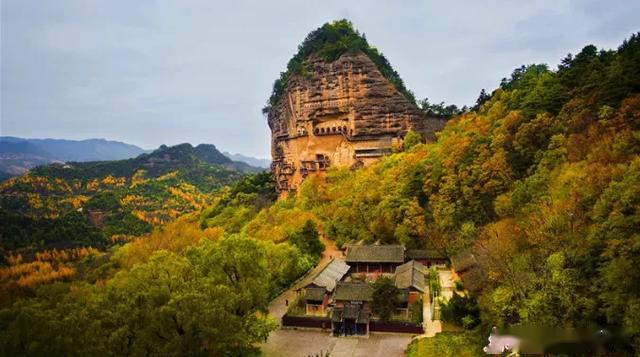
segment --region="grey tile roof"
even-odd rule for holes
[[[334,301],[338,300],[349,301],[372,301],[373,289],[370,284],[362,282],[338,282],[333,296]]]
[[[447,257],[443,254],[442,254],[435,250],[429,250],[409,249],[411,250],[407,250],[405,256],[407,260],[418,259],[447,259]]]
[[[324,298],[325,293],[325,289],[323,288],[318,288],[309,287],[305,288],[305,300],[308,301],[322,301]]]
[[[427,269],[424,265],[414,260],[408,262],[397,267],[395,274],[395,283],[397,288],[404,289],[410,288],[412,287],[421,292],[425,292],[427,284],[426,279]]]
[[[404,247],[397,245],[352,245],[347,247],[346,256],[346,263],[353,263],[362,262],[365,263],[404,263]]]
[[[343,278],[345,274],[350,270],[350,266],[341,261],[333,259],[313,280],[312,283],[317,286],[323,287],[330,292],[334,290],[337,281]]]
[[[333,309],[331,314],[331,318],[333,322],[341,322],[347,319],[354,319],[356,323],[368,323],[369,321],[370,312],[358,305],[348,305],[343,308],[337,308]]]

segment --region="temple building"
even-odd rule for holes
[[[373,290],[371,284],[364,282],[338,282],[332,298],[332,302],[333,308],[331,314],[332,332],[334,336],[348,335],[364,335],[369,333],[369,322],[371,315],[370,303],[373,299]]]
[[[396,287],[402,291],[399,300],[400,306],[397,308],[408,316],[409,308],[414,302],[418,300],[428,291],[427,282],[428,268],[414,260],[408,262],[397,267],[396,269],[394,278]]]
[[[405,259],[404,255],[405,251],[404,247],[397,245],[351,245],[346,248],[346,255],[345,262],[351,266],[350,274],[361,274],[375,277],[384,274],[392,274],[396,271],[396,267],[404,263]]]
[[[330,297],[335,289],[337,283],[346,275],[350,268],[350,266],[339,260],[333,260],[319,273],[303,286],[306,314],[323,316],[327,314],[327,309]]]
[[[408,249],[405,254],[405,261],[407,262],[413,260],[419,262],[423,265],[427,267],[436,266],[443,267],[448,263],[448,258],[444,255],[435,250]]]

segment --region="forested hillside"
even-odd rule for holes
[[[517,69],[489,96],[481,96],[475,110],[452,119],[433,144],[417,144],[407,137],[405,152],[391,155],[372,167],[361,170],[331,170],[326,177],[308,177],[298,194],[261,212],[243,229],[259,237],[264,232],[252,229],[254,222],[288,222],[304,215],[312,215],[322,222],[323,232],[340,244],[353,240],[400,242],[408,247],[437,249],[453,258],[474,256],[478,265],[468,287],[479,301],[482,321],[488,325],[540,323],[556,326],[583,326],[590,323],[607,324],[622,328],[637,350],[640,330],[640,292],[637,288],[640,238],[640,37],[634,35],[613,52],[588,46],[575,56],[567,56],[555,72],[544,65],[528,65]],[[234,205],[240,209],[227,212],[220,210],[204,215],[209,226],[219,225],[217,216],[226,223],[241,219],[243,204]],[[268,235],[286,237],[281,228],[272,230]]]
[[[84,246],[103,248],[117,241],[125,241],[132,236],[150,232],[153,225],[166,223],[186,213],[196,211],[211,203],[214,193],[224,186],[239,180],[246,174],[246,170],[258,170],[241,163],[236,163],[225,157],[213,145],[201,145],[193,147],[187,143],[172,147],[163,146],[154,152],[126,160],[57,164],[39,167],[26,175],[11,179],[0,185],[0,216],[3,222],[0,232],[0,247],[5,251],[27,250]]]
[[[434,143],[420,144],[411,133],[405,140],[405,152],[390,155],[374,166],[363,170],[333,169],[325,177],[309,176],[298,194],[260,212],[242,230],[259,238],[264,234],[285,236],[282,226],[265,233],[264,223],[253,229],[255,222],[292,222],[306,214],[321,220],[323,232],[339,244],[352,240],[399,242],[411,248],[436,249],[460,261],[472,256],[477,261],[472,278],[464,280],[480,308],[480,317],[485,326],[536,323],[554,326],[583,326],[592,323],[622,328],[636,349],[640,348],[640,292],[637,288],[640,236],[640,36],[634,35],[613,52],[588,46],[575,56],[567,56],[556,71],[544,65],[529,65],[518,68],[490,95],[481,96],[475,110],[452,119]],[[214,210],[205,212],[204,225],[215,226],[225,222],[236,227],[243,219],[246,204],[234,203],[235,210]]]
[[[428,341],[445,353],[476,354],[482,346],[468,346],[488,326],[527,323],[542,323],[557,326],[582,326],[592,323],[619,326],[629,338],[628,353],[640,351],[640,274],[636,268],[640,263],[640,35],[634,35],[613,52],[587,46],[576,56],[567,56],[556,71],[539,64],[518,68],[490,95],[482,95],[475,110],[452,118],[434,143],[421,143],[415,132],[406,135],[404,151],[389,155],[371,167],[356,170],[330,169],[325,176],[308,176],[297,194],[277,201],[269,173],[248,176],[192,208],[194,212],[105,252],[86,250],[41,254],[28,264],[25,257],[10,254],[0,276],[0,354],[11,355],[197,355],[246,355],[256,353],[255,343],[263,340],[276,325],[265,313],[268,301],[316,263],[322,247],[316,236],[318,230],[341,245],[350,240],[398,242],[412,248],[434,248],[454,258],[474,257],[477,274],[463,282],[471,295],[468,308],[479,313],[475,335],[444,335]],[[170,156],[149,156],[143,177],[138,181],[136,168],[124,168],[116,173],[104,166],[89,164],[77,172],[50,166],[44,182],[26,196],[41,199],[56,179],[81,183],[82,191],[92,181],[90,172],[108,175],[109,186],[124,176],[124,187],[132,190],[148,181],[157,184],[178,177],[205,192],[228,182],[223,179],[212,183],[209,171],[186,171],[193,174],[173,173]],[[22,207],[27,217],[57,212],[47,200]],[[126,194],[112,188],[121,207]],[[98,194],[82,202],[87,206]]]
[[[556,326],[583,326],[589,323],[606,324],[621,327],[632,340],[636,352],[640,347],[640,292],[637,288],[640,237],[640,36],[634,35],[615,51],[604,51],[588,45],[576,56],[567,56],[555,72],[544,65],[529,65],[516,69],[491,95],[480,100],[477,110],[462,115],[450,121],[435,143],[413,145],[407,140],[406,152],[392,155],[371,168],[357,171],[335,170],[324,179],[306,180],[296,201],[296,206],[315,213],[323,222],[323,230],[340,244],[351,239],[402,243],[411,246],[435,248],[453,257],[474,255],[478,265],[468,287],[479,302],[482,321],[488,325],[540,323]]]
[[[4,355],[40,355],[44,354],[77,355],[253,355],[258,353],[255,343],[263,340],[277,324],[265,314],[268,302],[318,262],[319,254],[323,249],[312,214],[307,213],[294,220],[292,215],[276,222],[263,220],[266,214],[277,207],[292,210],[291,201],[275,202],[275,191],[269,172],[246,177],[214,195],[213,205],[201,213],[187,214],[153,231],[105,251],[84,248],[39,252],[30,263],[21,255],[11,253],[7,258],[6,268],[0,269],[0,326],[5,333],[0,334],[0,352]],[[239,218],[234,221],[219,220],[216,226],[206,227],[212,220],[229,211],[236,212]]]

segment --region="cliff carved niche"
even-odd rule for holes
[[[429,119],[384,77],[369,57],[361,52],[344,54],[332,62],[326,62],[317,56],[312,55],[306,60],[304,73],[293,74],[288,80],[283,93],[267,112],[272,138],[273,171],[279,192],[296,190],[304,178],[311,174],[321,173],[331,166],[358,167],[369,165],[390,152],[394,142],[401,141],[403,136],[410,130],[421,132],[427,139],[434,137],[434,131],[442,127],[442,122],[436,119]]]

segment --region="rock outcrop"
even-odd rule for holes
[[[426,118],[416,105],[402,94],[381,73],[369,57],[365,53],[358,52],[344,54],[330,64],[315,55],[308,58],[301,73],[292,75],[288,80],[283,94],[276,103],[268,109],[268,121],[272,134],[272,168],[279,192],[296,190],[307,175],[325,171],[329,166],[350,167],[366,166],[376,161],[381,157],[392,152],[392,148],[401,146],[403,136],[410,130],[418,131],[427,139],[433,139],[434,133],[445,124],[441,119]]]

